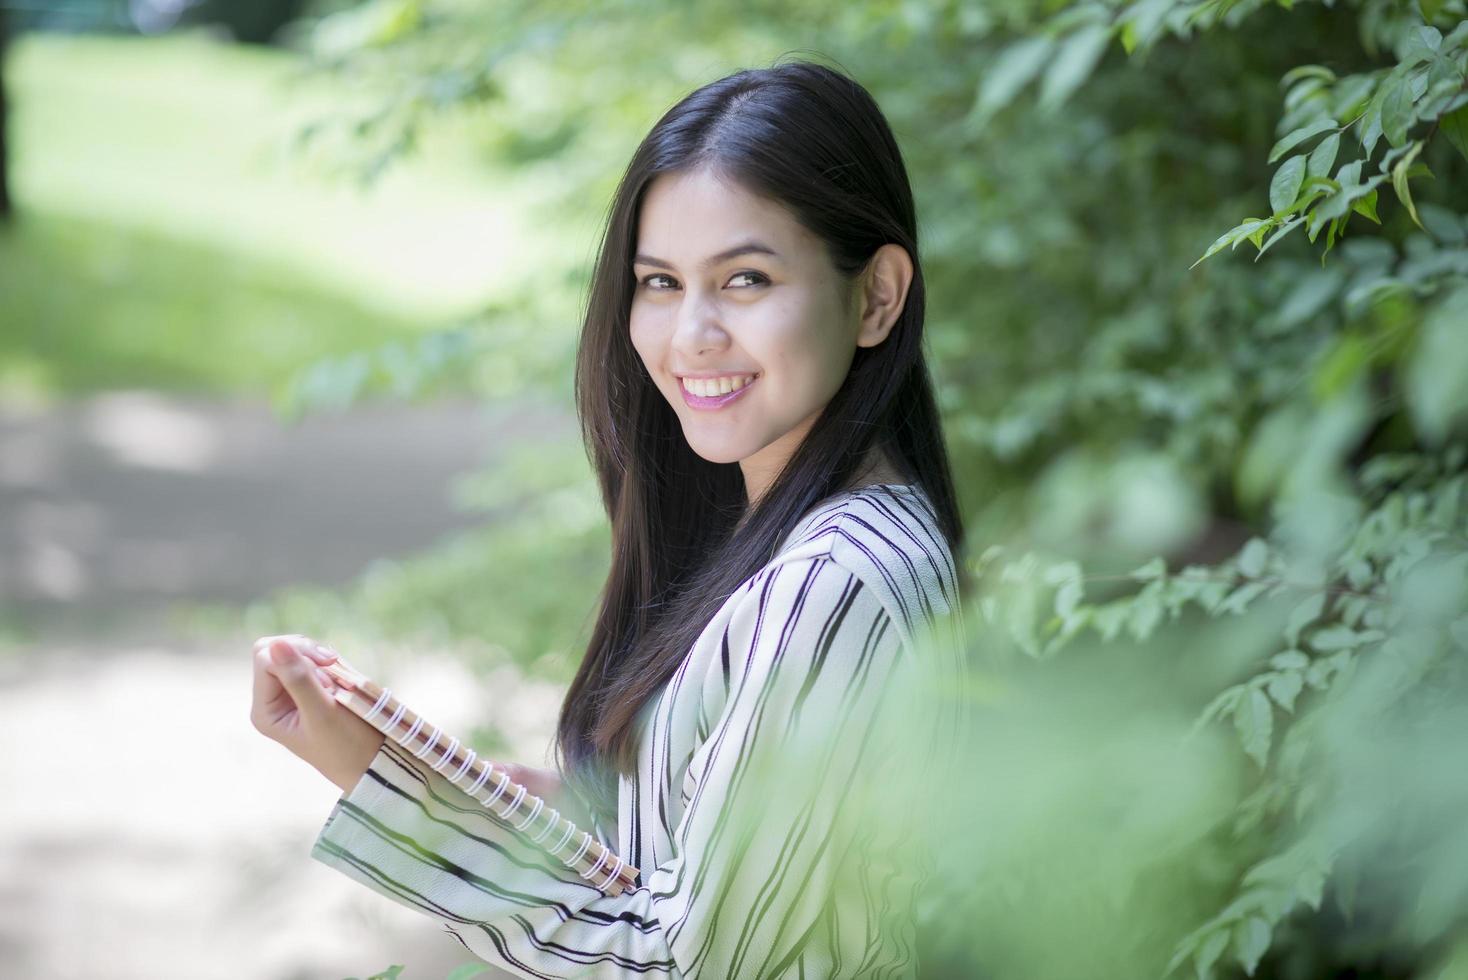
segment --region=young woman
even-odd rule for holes
[[[561,709],[556,770],[514,766],[510,772],[642,872],[636,889],[606,897],[503,820],[332,700],[322,665],[335,653],[301,636],[262,637],[255,651],[253,722],[344,789],[311,855],[386,896],[434,917],[477,955],[518,977],[767,977],[908,976],[916,973],[914,907],[941,843],[924,837],[922,813],[938,787],[926,783],[963,713],[956,686],[961,679],[961,524],[922,347],[924,295],[911,190],[894,136],[866,89],[821,64],[798,61],[726,76],[690,94],[665,114],[638,148],[615,197],[590,292],[576,369],[578,407],[613,531],[611,567],[591,641]]]

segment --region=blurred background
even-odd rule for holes
[[[928,300],[927,341],[964,508],[978,589],[967,615],[976,723],[953,769],[948,860],[922,901],[925,977],[1468,977],[1468,24],[1464,0],[1172,0],[684,4],[426,0],[0,0],[0,706],[10,723],[0,748],[0,975],[38,978],[447,976],[468,954],[435,926],[308,859],[338,790],[248,725],[250,642],[287,631],[323,639],[493,754],[547,766],[557,708],[588,634],[610,538],[573,417],[570,365],[604,211],[633,147],[673,101],[727,72],[798,55],[843,67],[872,91],[899,137],[917,199]]]

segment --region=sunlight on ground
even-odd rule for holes
[[[338,788],[249,725],[250,637],[241,637],[237,649],[177,651],[147,646],[120,646],[100,661],[86,651],[52,649],[21,684],[0,684],[0,711],[24,730],[43,736],[63,735],[74,752],[60,755],[52,748],[0,753],[0,777],[26,789],[0,809],[0,952],[11,976],[136,978],[335,977],[373,973],[393,962],[408,964],[407,977],[439,977],[471,958],[431,920],[381,897],[308,858],[312,842],[339,794]],[[510,669],[479,680],[457,659],[423,656],[393,669],[392,684],[417,704],[433,706],[435,721],[462,732],[487,718],[501,722],[500,706],[516,704],[514,756],[537,764],[554,722],[555,692],[517,678]]]
[[[25,206],[41,212],[114,221],[288,262],[386,312],[436,318],[465,314],[500,294],[531,269],[545,244],[523,210],[530,189],[472,156],[469,133],[424,141],[424,156],[391,168],[367,193],[290,152],[290,143],[304,121],[341,108],[345,100],[339,84],[296,78],[297,58],[285,52],[227,46],[200,36],[100,38],[29,34],[17,39],[10,60],[15,195]]]
[[[193,411],[171,400],[147,391],[115,391],[99,396],[88,405],[83,424],[87,439],[117,463],[126,466],[194,473],[204,472],[218,459],[222,430],[201,411]]]

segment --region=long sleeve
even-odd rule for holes
[[[891,897],[868,897],[848,862],[862,833],[862,778],[893,762],[876,738],[884,697],[910,653],[874,589],[826,555],[773,564],[740,588],[721,637],[729,683],[715,720],[688,764],[696,778],[672,837],[673,852],[642,868],[641,886],[616,897],[603,895],[514,828],[392,743],[385,744],[359,783],[339,800],[313,846],[312,857],[445,925],[475,956],[523,977],[747,977],[851,975],[860,969],[861,950],[876,950]],[[863,866],[881,870],[890,885],[893,871],[880,859],[863,858]],[[837,917],[833,902],[855,909]],[[848,959],[829,950],[857,951]]]

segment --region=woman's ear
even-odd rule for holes
[[[913,262],[906,249],[896,243],[886,243],[876,251],[858,279],[860,318],[856,342],[860,347],[875,347],[884,341],[902,312],[914,272]]]

